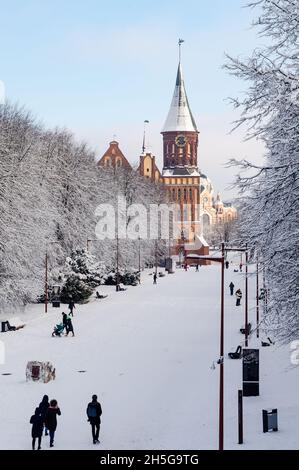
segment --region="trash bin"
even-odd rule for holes
[[[269,409],[267,410],[262,410],[263,426],[263,431],[264,433],[270,431],[278,431],[278,422],[277,409]]]
[[[55,300],[53,301],[52,302],[52,307],[56,308],[60,308],[60,301],[56,300]]]

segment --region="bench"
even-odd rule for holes
[[[247,336],[250,335],[252,327],[251,323],[248,323],[247,326]],[[243,334],[245,334],[246,333],[245,328],[244,326],[244,328],[240,328],[240,332]]]
[[[240,359],[242,356],[242,349],[240,345],[239,345],[236,350],[237,351],[228,353],[228,356],[232,359]]]

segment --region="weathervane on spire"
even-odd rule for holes
[[[182,43],[186,42],[184,40],[184,39],[179,38],[178,42],[179,50],[179,63],[181,60],[181,47]]]

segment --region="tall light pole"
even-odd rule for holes
[[[116,240],[116,290],[118,293],[119,289],[119,240],[118,233],[117,231]]]
[[[138,256],[139,272],[139,285],[141,282],[141,240],[140,236],[138,237],[139,243],[139,249]]]
[[[198,256],[194,259],[192,255],[187,255],[186,259],[191,259],[194,261],[201,259],[221,263],[221,301],[220,324],[220,341],[219,372],[219,447],[218,445],[219,450],[224,450],[224,261],[224,243],[222,243],[222,257],[202,256]]]
[[[155,241],[155,273],[157,277],[157,271],[158,267],[157,266],[158,263],[157,258],[158,258],[157,251],[157,238]]]
[[[248,347],[248,246],[246,242],[245,248],[246,252],[245,250],[245,347]]]
[[[248,344],[248,246],[246,242],[245,248],[240,248],[236,247],[232,248],[226,248],[225,246],[224,251],[226,252],[228,251],[241,252],[241,258],[242,256],[242,252],[245,252],[246,265],[245,268],[245,323],[245,345],[247,348]]]
[[[257,252],[256,269],[256,326],[256,335],[258,339],[259,337],[259,261],[258,254]]]

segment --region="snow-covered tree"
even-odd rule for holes
[[[268,314],[265,320],[267,327],[272,328],[280,339],[284,341],[298,337],[299,333],[299,267],[298,263],[299,249],[299,96],[299,0],[260,0],[248,5],[259,10],[259,17],[254,23],[265,40],[265,46],[253,51],[252,56],[246,60],[230,57],[226,66],[230,73],[251,83],[244,99],[237,98],[233,100],[234,107],[241,110],[241,115],[236,123],[236,127],[245,124],[247,128],[247,138],[261,139],[265,146],[265,159],[261,165],[255,165],[246,160],[237,161],[233,160],[229,163],[238,166],[241,170],[236,180],[241,193],[242,210],[240,215],[242,238],[255,248],[261,262],[261,267],[266,273],[266,283],[269,290]]]

